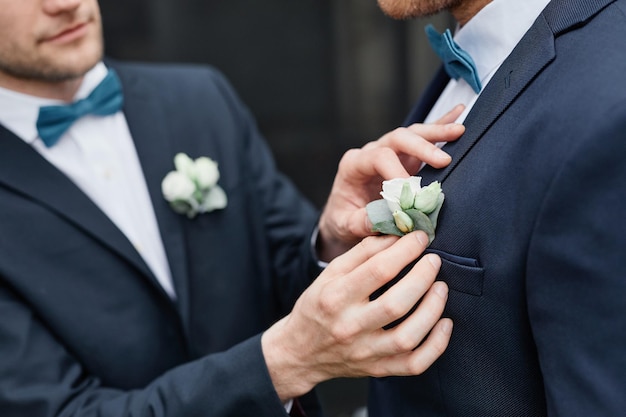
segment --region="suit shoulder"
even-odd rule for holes
[[[165,102],[175,106],[181,103],[203,103],[210,102],[216,104],[220,103],[226,108],[239,112],[246,108],[228,79],[216,68],[210,65],[192,64],[164,63],[129,62],[107,61],[106,64],[117,71],[124,85],[142,85],[141,90],[161,99]]]
[[[195,82],[201,81],[203,82],[228,83],[225,76],[216,68],[210,65],[173,63],[155,63],[133,62],[115,62],[109,65],[117,71],[130,76],[140,77],[144,79],[157,81],[165,79],[169,81],[174,80],[184,83],[187,80]]]
[[[116,70],[122,78],[129,79],[140,79],[150,84],[157,85],[161,88],[166,88],[171,85],[174,90],[183,90],[187,88],[194,90],[213,87],[222,90],[233,90],[230,83],[221,71],[211,65],[168,63],[124,62],[111,60],[106,61],[107,65]]]

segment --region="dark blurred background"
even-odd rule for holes
[[[278,165],[319,208],[324,204],[339,160],[347,149],[361,146],[398,126],[440,63],[428,46],[422,27],[431,21],[440,31],[453,24],[448,15],[407,22],[391,20],[382,14],[373,0],[101,0],[107,55],[115,58],[149,61],[207,63],[223,71],[255,115],[259,125],[274,152]],[[366,379],[329,381],[320,387],[320,393],[329,417],[352,417],[365,404]]]

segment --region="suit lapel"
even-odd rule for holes
[[[53,211],[60,217],[73,224],[81,231],[91,236],[97,241],[116,253],[131,264],[144,275],[155,279],[146,264],[125,236],[110,220],[74,183],[22,140],[0,125],[0,152],[3,156],[3,162],[0,166],[0,184],[27,198],[35,201]]]
[[[504,62],[482,92],[479,98],[465,120],[466,131],[460,139],[445,146],[445,150],[452,156],[452,163],[441,171],[437,172],[428,166],[422,172],[424,176],[433,176],[443,182],[490,127],[541,70],[547,66],[555,57],[554,40],[552,32],[541,15],[511,54]]]
[[[556,36],[573,28],[582,25],[603,9],[616,0],[552,0],[543,13],[544,16]]]
[[[66,176],[22,140],[0,125],[0,150],[4,162],[0,166],[0,184],[46,207],[77,227],[80,231],[89,235],[130,263],[153,284],[163,297],[169,297],[143,259],[124,235],[98,207]],[[172,169],[174,152],[165,124],[163,110],[154,100],[154,95],[140,78],[128,75],[122,70],[118,70],[124,89],[124,110],[146,180],[167,255],[177,295],[178,309],[185,323],[188,323],[188,297],[187,272],[185,256],[185,243],[179,216],[172,211],[161,195],[160,182],[167,172]]]
[[[445,150],[453,157],[453,162],[443,170],[439,171],[426,166],[420,173],[428,183],[433,180],[444,181],[490,127],[504,112],[524,90],[527,86],[556,56],[554,41],[557,35],[585,22],[615,0],[552,0],[510,55],[501,66],[485,88],[464,122],[466,133],[457,141],[446,145]]]
[[[161,182],[165,175],[174,168],[173,157],[179,150],[173,148],[172,134],[165,122],[168,118],[158,99],[158,91],[135,73],[128,72],[121,68],[116,68],[123,85],[125,98],[124,111],[144,174],[169,264],[177,296],[178,308],[184,323],[188,323],[189,311],[189,301],[185,245],[185,239],[181,225],[181,215],[175,213],[164,199],[161,190]]]

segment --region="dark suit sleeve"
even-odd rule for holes
[[[97,417],[169,417],[192,416],[234,417],[283,416],[287,415],[274,390],[262,356],[259,335],[247,340],[222,353],[212,354],[172,369],[140,389],[125,389],[107,386],[98,378],[89,373],[46,328],[30,308],[8,289],[0,286],[0,397],[0,416],[5,417]]]
[[[297,297],[321,271],[311,245],[311,237],[317,222],[319,213],[286,176],[277,170],[270,148],[258,129],[254,118],[227,81],[219,72],[213,71],[211,75],[212,83],[216,84],[229,108],[230,115],[235,118],[234,123],[243,131],[238,137],[243,138],[239,145],[241,150],[241,161],[232,164],[241,167],[240,175],[244,176],[243,183],[252,184],[254,199],[249,202],[256,207],[257,223],[262,224],[265,241],[258,246],[267,246],[276,289],[276,293],[282,304],[281,309],[282,313],[289,311]]]
[[[621,105],[601,120],[589,121],[591,126],[597,127],[591,138],[572,138],[572,148],[569,155],[562,155],[563,161],[561,169],[552,184],[536,226],[530,248],[527,285],[529,312],[545,384],[549,413],[550,417],[595,416],[617,416],[626,413],[626,164],[623,159],[626,152],[626,105]]]

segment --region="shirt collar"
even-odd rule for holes
[[[499,0],[494,0],[481,10],[461,28],[457,28],[454,38],[461,48],[468,52],[474,61],[480,78],[484,85],[489,76],[505,60],[529,29],[550,0],[525,0],[521,1]]]
[[[40,106],[62,104],[62,101],[38,97],[13,91],[12,90],[0,87],[0,124],[1,124],[28,143],[32,144],[38,137],[36,126]],[[87,97],[93,90],[104,78],[108,71],[104,64],[100,62],[86,73],[74,99],[77,100]]]

